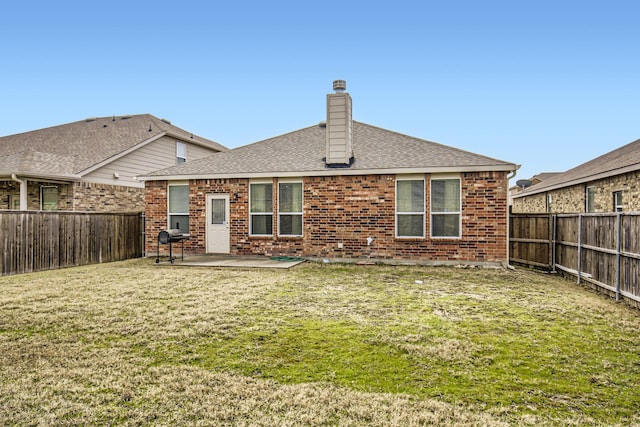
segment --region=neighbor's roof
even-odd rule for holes
[[[220,144],[192,134],[150,114],[93,118],[80,121],[8,136],[0,137],[0,166],[0,175],[17,174],[21,175],[44,176],[73,179],[81,177],[83,172],[97,164],[117,158],[139,145],[144,145],[165,135],[221,151],[228,150]]]
[[[530,181],[538,180],[536,181],[542,182],[551,178],[556,175],[557,175],[562,172],[543,172],[533,176]]]
[[[317,125],[220,153],[138,177],[145,180],[166,180],[189,179],[290,176],[356,175],[366,173],[403,173],[483,171],[511,171],[518,168],[515,164],[480,155],[354,121],[353,126],[353,142],[354,162],[349,168],[328,168],[324,161],[326,154],[326,127]]]
[[[527,180],[531,182],[531,186],[538,185],[542,182],[549,179],[554,176],[562,172],[543,172],[538,174],[536,174]],[[519,192],[523,191],[523,188],[517,185],[517,183],[510,187],[510,190],[516,190]]]
[[[640,170],[640,139],[619,148],[573,168],[565,172],[556,174],[535,185],[528,188],[513,197],[518,198],[580,184],[582,184],[601,179],[634,171]]]

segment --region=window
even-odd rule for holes
[[[284,236],[303,236],[302,225],[303,195],[301,182],[280,182],[278,186],[279,193],[278,198],[278,234]]]
[[[9,209],[14,210],[20,210],[20,196],[18,195],[10,195],[9,198]]]
[[[585,210],[588,214],[589,213],[595,212],[595,205],[594,201],[595,197],[595,187],[586,187],[585,202]]]
[[[265,235],[269,236],[273,234],[273,196],[272,183],[252,183],[250,186],[250,204],[249,208],[250,214],[250,235]]]
[[[54,186],[41,186],[41,210],[58,210],[58,188]]]
[[[226,200],[224,199],[215,198],[211,200],[211,225],[224,225],[227,223],[226,216]]]
[[[424,179],[398,179],[396,182],[396,237],[424,237],[425,211],[425,186]]]
[[[185,143],[180,142],[176,142],[176,163],[185,163],[187,159],[187,147]]]
[[[552,211],[552,205],[553,199],[551,194],[548,194],[547,197],[546,201],[547,213],[551,213]]]
[[[461,184],[459,178],[448,178],[444,179],[431,179],[431,236],[440,238],[445,237],[452,237],[457,238],[461,236]]]
[[[169,185],[169,201],[168,205],[169,227],[171,229],[180,229],[185,234],[189,234],[189,188],[188,184],[179,184],[177,185]]]
[[[623,198],[622,191],[617,191],[613,193],[614,212],[622,212],[623,210]]]

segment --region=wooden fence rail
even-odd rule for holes
[[[510,214],[510,262],[544,269],[555,272],[559,270],[564,273],[575,276],[578,283],[587,282],[595,288],[637,306],[640,305],[640,212],[621,213],[587,214]]]
[[[0,261],[0,276],[14,274],[128,259],[142,256],[142,233],[144,229],[142,216],[138,213],[105,213],[0,211],[0,243],[2,250]]]

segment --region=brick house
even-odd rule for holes
[[[225,147],[176,127],[166,120],[145,114],[139,115],[95,118],[14,135],[0,137],[0,209],[23,210],[51,210],[111,212],[120,211],[144,211],[144,184],[137,179],[138,175],[186,161],[204,157],[216,152],[225,151]]]
[[[640,211],[640,139],[591,160],[565,172],[557,174],[512,196],[512,213],[601,213],[621,211]]]
[[[351,99],[342,80],[333,83],[336,93],[327,94],[327,119],[319,124],[143,176],[146,187],[146,250],[152,254],[158,249],[157,234],[167,228],[178,228],[191,236],[185,243],[185,252],[193,254],[226,253],[237,255],[296,256],[308,258],[340,260],[367,258],[380,260],[402,259],[428,263],[466,263],[499,264],[507,262],[507,214],[508,174],[517,169],[517,165],[372,126],[352,120]]]

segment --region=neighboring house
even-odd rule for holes
[[[201,158],[227,149],[217,143],[194,135],[173,125],[168,121],[148,114],[95,118],[14,135],[0,137],[0,209],[25,210],[106,211],[144,211],[144,184],[137,179],[139,175],[189,160]]]
[[[532,186],[513,196],[512,213],[577,213],[629,211],[640,211],[640,139],[623,146],[567,171],[553,176],[536,185]]]
[[[167,228],[178,228],[191,236],[185,243],[185,252],[193,254],[222,253],[241,255],[292,256],[345,260],[357,258],[413,260],[426,263],[478,263],[499,264],[507,262],[508,215],[507,210],[508,174],[519,167],[513,164],[372,126],[352,120],[351,100],[344,81],[335,81],[335,93],[327,95],[327,120],[306,128],[181,165],[145,175],[147,209],[146,250],[153,254],[158,248],[158,233]]]
[[[535,175],[529,179],[520,180],[516,181],[519,183],[522,181],[526,182],[524,186],[514,185],[509,188],[509,205],[511,206],[513,203],[513,196],[517,195],[527,188],[531,187],[540,183],[558,174],[560,172],[543,172]]]

